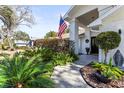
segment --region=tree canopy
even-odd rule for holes
[[[99,34],[96,38],[96,42],[99,47],[100,45],[100,48],[104,50],[105,55],[105,59],[104,62],[107,63],[107,56],[108,50],[110,50],[118,47],[120,43],[121,39],[120,35],[116,32],[112,31],[106,31],[108,32],[103,32]]]
[[[57,32],[53,31],[51,31],[47,33],[46,34],[44,37],[44,38],[55,37],[57,36]]]
[[[5,36],[8,38],[9,42],[9,45],[12,49],[13,47],[13,41],[12,41],[14,37],[14,31],[17,31],[15,30],[19,27],[18,26],[22,25],[26,26],[31,27],[32,24],[34,24],[34,19],[32,15],[32,12],[29,7],[25,6],[13,6],[1,5],[0,8],[0,18],[4,24],[3,26],[2,24],[2,29],[1,33],[6,35],[2,35]]]
[[[119,46],[121,39],[120,35],[116,32],[112,31],[106,31],[108,32],[103,32],[99,34],[96,38],[97,44],[98,45],[103,49],[109,49],[107,50],[112,49],[113,49]]]
[[[26,41],[30,40],[30,39],[29,35],[25,32],[21,31],[16,31],[14,35],[15,39],[15,40],[19,40]]]

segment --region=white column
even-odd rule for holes
[[[98,60],[100,62],[104,61],[103,60],[102,56],[103,57],[102,49],[99,48]]]
[[[85,40],[88,39],[89,41],[87,44],[85,41],[85,48],[87,47],[90,48],[89,54],[91,50],[91,40],[90,29],[86,28],[85,29]],[[85,49],[85,53],[86,54],[87,54],[86,51]]]
[[[70,21],[70,38],[69,39],[73,41],[74,41],[75,45],[74,44],[75,48],[74,46],[75,50],[75,53],[78,54],[79,43],[77,42],[79,42],[78,37],[78,25],[76,19],[74,19]]]
[[[80,37],[80,42],[79,46],[80,45],[79,49],[81,50],[79,50],[81,54],[82,52],[82,44],[83,40],[82,39],[84,38]]]

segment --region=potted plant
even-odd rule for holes
[[[88,47],[85,48],[88,56],[90,49],[89,47]]]

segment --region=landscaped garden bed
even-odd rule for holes
[[[123,88],[124,86],[124,77],[123,75],[121,79],[111,79],[111,81],[107,83],[104,83],[98,80],[94,75],[94,72],[95,74],[97,70],[94,68],[93,68],[91,64],[93,63],[91,63],[87,65],[80,69],[80,72],[83,78],[86,82],[86,83],[94,88]]]
[[[112,31],[107,31],[109,32],[103,32],[99,34],[96,38],[96,42],[98,46],[99,47],[104,51],[105,59],[100,62],[92,62],[89,64],[80,69],[81,74],[84,79],[87,83],[88,84],[93,87],[96,88],[120,88],[124,87],[124,71],[123,71],[119,68],[122,67],[122,62],[123,63],[122,59],[123,59],[121,55],[121,58],[119,53],[119,57],[117,54],[115,58],[119,60],[113,60],[113,59],[112,55],[109,59],[109,63],[107,60],[107,54],[109,51],[118,47],[120,43],[121,39],[120,35],[116,32]],[[116,63],[114,66],[113,63]],[[120,64],[121,64],[121,65],[117,65]]]
[[[28,48],[27,50],[23,51],[19,51],[14,53],[12,57],[11,57],[4,55],[6,54],[0,55],[4,57],[4,59],[0,60],[0,72],[1,70],[0,77],[0,88],[51,88],[55,87],[55,83],[54,82],[51,78],[51,76],[54,70],[54,67],[60,65],[66,65],[66,64],[74,62],[78,58],[77,55],[74,54],[73,50],[70,49],[69,46],[66,46],[66,49],[61,48],[61,51],[54,51],[60,48],[59,47],[59,46],[55,48],[51,48],[54,46],[46,47],[36,47],[36,46],[32,48]],[[63,46],[67,45],[69,41],[67,42],[65,42]]]

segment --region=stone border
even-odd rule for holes
[[[84,71],[81,71],[82,67],[79,71],[82,77],[87,84],[93,88],[97,88],[93,86],[89,83],[87,81],[84,77],[84,75],[83,77],[84,73],[83,75]]]

